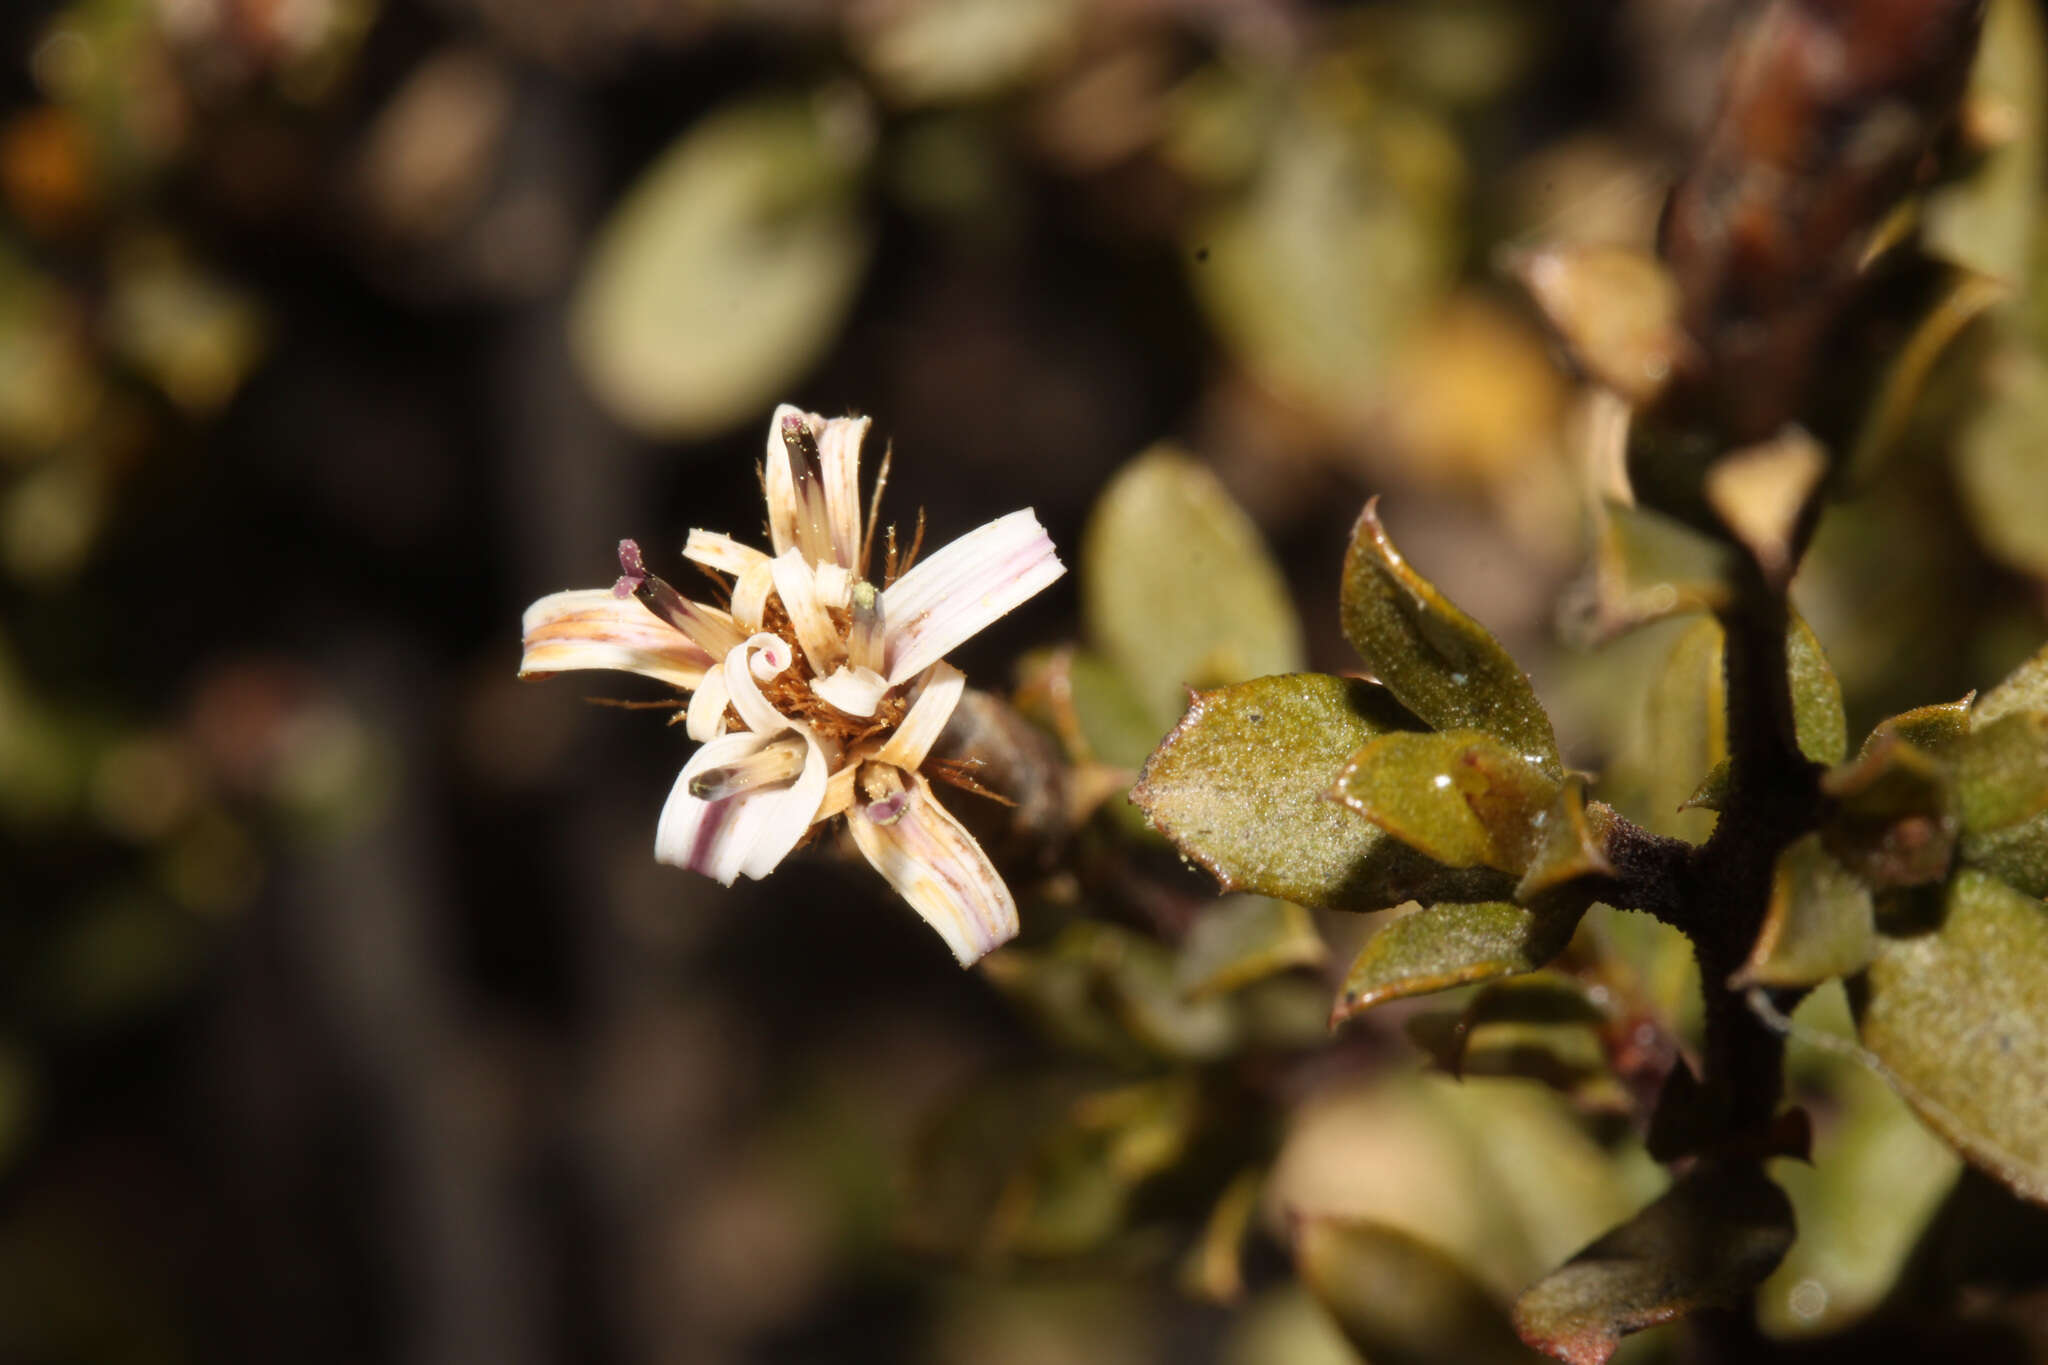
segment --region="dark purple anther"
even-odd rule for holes
[[[622,600],[635,594],[648,577],[641,550],[634,539],[622,539],[618,546],[618,554],[622,575],[615,583],[612,590],[614,597]]]

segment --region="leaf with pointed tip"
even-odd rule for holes
[[[1848,741],[1846,715],[1841,687],[1816,637],[1803,619],[1794,612],[1787,636],[1788,678],[1792,694],[1797,746],[1811,760],[1832,765],[1846,758]]]
[[[1183,995],[1193,1000],[1228,993],[1292,967],[1319,965],[1328,960],[1328,948],[1307,911],[1295,904],[1260,896],[1229,897],[1203,910],[1188,933],[1175,965],[1174,982]]]
[[[1485,870],[1451,870],[1432,862],[1328,799],[1329,788],[1351,754],[1378,735],[1415,728],[1415,721],[1380,686],[1315,673],[1266,678],[1198,694],[1185,717],[1153,754],[1130,797],[1184,854],[1211,872],[1226,891],[1251,891],[1304,905],[1350,910],[1378,910],[1405,900],[1483,897],[1504,889],[1506,879]]]
[[[1406,707],[1435,730],[1478,729],[1499,738],[1554,780],[1562,780],[1562,771],[1552,727],[1526,676],[1494,637],[1415,572],[1389,539],[1376,514],[1376,499],[1367,504],[1354,530],[1343,571],[1341,606],[1344,634],[1377,678]]]
[[[1429,857],[1452,867],[1488,866],[1507,873],[1520,873],[1528,861],[1536,821],[1558,789],[1558,784],[1501,742],[1475,729],[1429,733],[1399,732],[1378,737],[1359,749],[1338,777],[1334,793],[1342,804]]]
[[[2015,669],[2003,680],[1978,699],[1970,715],[1970,728],[1980,728],[2015,712],[2027,711],[2048,713],[2048,647],[2044,647]]]
[[[1301,631],[1286,583],[1252,521],[1209,469],[1171,447],[1160,446],[1138,456],[1120,470],[1096,503],[1083,537],[1081,576],[1085,628],[1109,661],[1130,683],[1161,729],[1182,710],[1189,687],[1207,687],[1296,670],[1305,662]]]
[[[1746,964],[1735,973],[1729,984],[1737,988],[1810,986],[1860,970],[1869,963],[1877,948],[1871,891],[1827,852],[1818,833],[1809,833],[1785,848],[1777,858],[1765,921]]]
[[[1350,968],[1331,1016],[1334,1025],[1386,1001],[1435,992],[1470,983],[1535,971],[1556,957],[1567,946],[1583,912],[1581,906],[1530,908],[1503,902],[1445,903],[1407,913],[1382,927],[1370,938]]]
[[[1527,1365],[1537,1359],[1518,1339],[1507,1313],[1480,1280],[1446,1252],[1394,1227],[1370,1221],[1312,1217],[1300,1220],[1295,1233],[1296,1264],[1305,1283],[1335,1318],[1348,1340],[1375,1365]]]
[[[1949,882],[1940,927],[1910,938],[1888,939],[1851,994],[1863,1043],[1884,1062],[1894,1085],[1923,1120],[1965,1157],[2027,1199],[2048,1204],[2048,1009],[2048,907],[1985,873],[1965,867]]]
[[[1615,870],[1606,853],[1606,842],[1616,814],[1610,807],[1595,802],[1589,809],[1584,797],[1585,779],[1571,774],[1548,807],[1536,817],[1536,835],[1532,851],[1514,895],[1517,903],[1528,904],[1541,894],[1584,877],[1613,875]]]
[[[2021,712],[1974,728],[1957,752],[1956,783],[1962,827],[1966,835],[1997,830],[2025,822],[2048,808],[2048,712]]]
[[[1857,759],[1832,769],[1821,777],[1821,790],[1837,803],[1823,834],[1829,852],[1873,889],[1922,885],[1939,880],[1948,870],[1957,838],[1950,774],[1939,760],[1894,735],[1878,735]]]
[[[1947,758],[1969,732],[1972,693],[1955,702],[1930,704],[1895,715],[1879,723],[1866,740],[1860,752],[1865,754],[1883,736],[1888,735],[1904,741],[1938,758]]]
[[[1703,1162],[1628,1222],[1603,1236],[1524,1293],[1514,1308],[1514,1321],[1523,1341],[1571,1365],[1605,1365],[1625,1336],[1705,1308],[1734,1306],[1770,1275],[1793,1242],[1794,1230],[1790,1200],[1754,1165]]]

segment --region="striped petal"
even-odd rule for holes
[[[944,662],[933,665],[923,678],[917,693],[901,723],[875,756],[877,760],[912,772],[919,768],[946,725],[964,692],[964,674]]]
[[[760,752],[771,741],[757,734],[741,732],[709,740],[694,754],[679,776],[661,813],[656,836],[657,860],[697,871],[729,886],[742,874],[758,879],[774,869],[802,838],[824,797],[828,779],[825,756],[816,741],[805,733],[807,752],[803,770],[793,783],[757,788],[713,802],[692,795],[691,782],[703,774],[735,764]]]
[[[617,598],[609,588],[558,592],[532,603],[523,617],[524,650],[519,675],[529,679],[567,671],[605,669],[648,676],[682,689],[693,689],[716,661],[686,636],[658,618],[634,597]]]
[[[870,816],[882,803],[859,807],[848,813],[848,827],[864,856],[945,941],[962,966],[970,965],[1017,934],[1019,925],[1016,902],[982,849],[964,827],[939,804],[925,779],[915,772],[907,774],[906,800],[889,799],[885,824]]]
[[[949,651],[1058,579],[1065,571],[1048,536],[1031,509],[1023,509],[983,525],[921,561],[883,592],[885,674],[892,684],[901,683],[944,657]]]

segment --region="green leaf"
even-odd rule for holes
[[[571,306],[571,342],[586,381],[613,416],[643,432],[664,437],[704,436],[759,417],[803,375],[834,341],[864,271],[872,241],[858,199],[869,146],[862,109],[826,108],[823,101],[771,95],[731,103],[699,119],[643,174],[602,227]]]
[[[1364,62],[1338,51],[1273,92],[1274,117],[1264,120],[1259,93],[1204,98],[1207,127],[1183,129],[1181,157],[1217,171],[1242,168],[1247,179],[1213,196],[1193,217],[1186,254],[1195,298],[1223,343],[1250,376],[1282,401],[1343,428],[1364,419],[1404,339],[1455,275],[1464,251],[1458,207],[1465,170],[1457,141],[1437,119],[1363,82]],[[1269,132],[1262,145],[1243,134],[1263,122]]]
[[[1594,504],[1595,540],[1587,600],[1565,618],[1565,628],[1574,642],[1588,647],[1605,642],[1629,630],[1685,612],[1711,610],[1726,600],[1735,550],[1662,513],[1604,497]]]
[[[1141,767],[1167,726],[1153,719],[1122,673],[1093,653],[1067,646],[1033,652],[1019,663],[1015,704],[1029,719],[1056,734],[1074,763],[1096,762],[1130,770]]]
[[[1430,1010],[1411,1016],[1405,1026],[1410,1039],[1429,1053],[1436,1066],[1453,1076],[1507,1076],[1532,1079],[1578,1098],[1583,1107],[1625,1109],[1629,1100],[1613,1079],[1598,1031],[1608,1020],[1607,1011],[1590,996],[1584,984],[1563,975],[1540,973],[1497,982],[1479,989],[1462,1009]]]
[[[1956,782],[1962,826],[1965,835],[1998,830],[2027,821],[2048,807],[2048,712],[2022,712],[1974,728],[1957,751]]]
[[[1495,638],[1414,571],[1387,536],[1377,516],[1376,499],[1368,503],[1355,528],[1343,571],[1341,610],[1344,633],[1374,674],[1403,705],[1436,730],[1477,729],[1499,738],[1556,782],[1563,775],[1551,724],[1525,675]]]
[[[1792,1208],[1784,1193],[1753,1165],[1702,1162],[1653,1204],[1588,1247],[1524,1293],[1514,1308],[1514,1321],[1524,1341],[1571,1365],[1604,1365],[1625,1336],[1704,1308],[1735,1306],[1770,1275],[1793,1242]]]
[[[2044,647],[1978,699],[1970,714],[1969,724],[1972,729],[1980,728],[2016,712],[2048,713],[2048,647]]]
[[[1519,1341],[1506,1311],[1472,1273],[1443,1251],[1399,1229],[1367,1221],[1314,1217],[1301,1220],[1295,1232],[1296,1262],[1304,1282],[1333,1315],[1349,1341],[1375,1365],[1525,1365],[1538,1359]]]
[[[1414,727],[1414,720],[1374,684],[1318,674],[1295,674],[1263,679],[1199,694],[1185,717],[1151,757],[1132,796],[1158,830],[1216,877],[1225,891],[1252,891],[1303,905],[1373,911],[1407,900],[1488,894],[1506,887],[1496,873],[1445,870],[1328,799],[1329,788],[1349,757],[1375,736]]]
[[[1958,340],[1970,332],[1971,324],[2012,295],[2011,285],[1970,271],[1953,271],[1940,295],[1889,363],[1873,402],[1860,427],[1840,481],[1846,491],[1859,492],[1869,489],[1907,448],[1921,401],[1942,361],[1956,350]]]
[[[1993,556],[2017,569],[2037,576],[2048,572],[2048,452],[2038,435],[2048,423],[2048,361],[2015,338],[1987,359],[1982,372],[1983,392],[1972,405],[1954,450],[1957,489],[1971,525]]]
[[[1085,629],[1109,661],[1128,680],[1161,731],[1184,709],[1188,687],[1207,687],[1298,670],[1305,660],[1301,632],[1286,584],[1253,523],[1208,469],[1171,447],[1156,447],[1126,464],[1097,501],[1083,538],[1081,577]]]
[[[1884,1064],[1895,1087],[1922,1118],[1965,1157],[2027,1199],[2048,1204],[2048,906],[1986,874],[1965,867],[1950,881],[1939,928],[1910,938],[1888,939],[1852,994],[1862,1041]]]
[[[2027,821],[1996,830],[1966,835],[1959,843],[1958,853],[1962,861],[1992,874],[2025,894],[2037,897],[2048,896],[2048,812],[2044,812]]]
[[[1841,687],[1817,638],[1803,619],[1794,613],[1787,634],[1788,676],[1792,694],[1797,744],[1804,755],[1817,763],[1832,764],[1841,763],[1848,753],[1847,722]]]
[[[1228,993],[1293,967],[1322,965],[1329,957],[1328,949],[1309,914],[1298,905],[1265,897],[1247,896],[1226,898],[1201,911],[1180,950],[1174,973],[1175,986],[1188,998],[1197,999]]]
[[[1766,919],[1747,961],[1729,983],[1737,988],[1810,986],[1858,971],[1868,964],[1877,949],[1871,891],[1827,852],[1818,833],[1811,833],[1788,845],[1776,861]]]
[[[2017,285],[2027,280],[2034,254],[2044,172],[2048,169],[2048,144],[2044,144],[2044,91],[2048,91],[2048,41],[2035,0],[1992,0],[1986,11],[1978,58],[1973,66],[1966,99],[1981,108],[1995,108],[2008,133],[1967,176],[1932,190],[1922,208],[1922,241],[1927,253]]]
[[[1913,709],[1888,718],[1875,727],[1860,752],[1868,753],[1881,736],[1892,736],[1938,758],[1948,758],[1969,732],[1971,695],[1954,702],[1933,704]]]
[[[1615,870],[1605,851],[1607,838],[1616,814],[1610,807],[1596,803],[1589,808],[1584,799],[1585,780],[1575,774],[1568,776],[1547,809],[1536,816],[1537,838],[1514,897],[1518,903],[1529,904],[1545,892],[1586,876],[1612,876]]]
[[[1474,982],[1534,971],[1558,955],[1570,940],[1582,911],[1576,907],[1532,909],[1505,902],[1447,903],[1408,912],[1382,927],[1370,938],[1350,968],[1332,1014],[1333,1026],[1367,1009],[1390,1000],[1431,993]]]
[[[1353,756],[1337,779],[1335,795],[1347,807],[1434,860],[1453,867],[1486,866],[1518,875],[1529,862],[1538,821],[1559,785],[1511,749],[1478,730],[1457,730],[1430,734],[1399,732],[1373,739]]]

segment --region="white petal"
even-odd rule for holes
[[[975,839],[939,804],[922,775],[909,773],[908,799],[892,822],[878,825],[862,807],[849,812],[848,826],[864,856],[940,935],[965,967],[1018,934],[1019,924],[1015,900]]]
[[[1065,571],[1045,530],[1028,508],[987,523],[922,560],[883,592],[886,674],[892,684],[904,681],[945,656],[947,652],[1058,579]]]
[[[944,728],[964,692],[964,675],[950,665],[942,662],[934,665],[925,675],[918,692],[903,720],[875,757],[910,772],[919,768]]]
[[[832,562],[836,557],[821,447],[816,461],[794,455],[784,435],[786,426],[802,426],[816,448],[829,427],[824,418],[785,404],[778,407],[771,423],[765,465],[765,487],[771,538],[777,557],[797,548],[809,564]],[[798,477],[799,463],[806,468],[803,477]]]
[[[845,610],[849,607],[854,579],[848,569],[836,563],[825,563],[814,567],[814,588],[820,604],[827,609]]]
[[[692,740],[708,741],[724,733],[728,691],[722,666],[707,670],[692,697],[686,713],[686,732]]]
[[[824,756],[816,743],[805,736],[809,750],[804,771],[793,784],[757,789],[711,803],[690,794],[691,781],[705,771],[725,766],[756,753],[768,742],[760,736],[741,732],[706,742],[683,769],[662,811],[657,831],[656,859],[700,872],[729,886],[741,873],[758,879],[779,864],[802,837],[824,795],[827,779]]]
[[[521,677],[539,677],[565,671],[603,669],[637,673],[686,689],[695,687],[714,661],[701,647],[657,617],[634,597],[618,598],[608,588],[560,592],[538,600],[529,607],[523,617],[524,651],[520,667]]]
[[[758,549],[741,544],[722,534],[693,528],[689,533],[683,552],[685,558],[705,567],[737,577],[757,563],[765,563],[770,557]]]
[[[789,617],[798,641],[814,673],[825,673],[843,658],[842,642],[816,591],[812,569],[799,551],[792,550],[777,556],[770,564],[776,590]]]
[[[777,636],[759,633],[728,655],[722,666],[729,702],[749,731],[766,738],[797,726],[775,709],[761,692],[756,675],[757,660],[774,664],[767,676],[772,678],[788,664],[788,647]]]
[[[854,567],[861,547],[862,530],[859,491],[859,468],[861,448],[872,423],[868,417],[830,419],[819,439],[830,533],[835,563],[850,570]]]
[[[791,404],[779,404],[772,415],[767,435],[763,469],[770,536],[773,554],[779,555],[797,546],[798,513],[795,490],[788,462],[788,455],[782,432],[785,421],[792,418],[809,421],[811,416]]]
[[[771,563],[766,556],[744,569],[735,584],[731,603],[732,615],[738,628],[749,633],[760,631],[767,598],[774,588]]]
[[[863,717],[873,716],[882,697],[890,689],[887,680],[871,670],[842,665],[827,676],[815,679],[812,684],[813,693],[838,710],[850,716]]]

